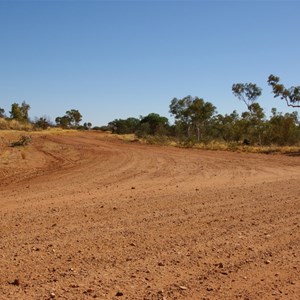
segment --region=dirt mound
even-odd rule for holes
[[[0,158],[0,231],[1,235],[0,252],[0,299],[221,299],[299,299],[300,291],[300,214],[300,160],[299,156],[265,155],[204,151],[132,144],[110,139],[106,135],[90,132],[79,133],[34,135],[29,146],[10,148],[2,144]]]

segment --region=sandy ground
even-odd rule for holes
[[[0,154],[0,299],[189,299],[300,299],[300,156],[293,156],[253,154],[205,151],[156,146],[149,146],[108,139],[104,134],[83,132],[55,135],[34,135],[32,144],[24,148],[10,148],[5,145],[7,138],[2,136]]]

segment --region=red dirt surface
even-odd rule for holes
[[[300,299],[300,157],[207,151],[135,144],[109,139],[104,134],[85,132],[56,135],[34,135],[32,144],[24,148],[9,148],[2,143],[0,161],[0,299],[189,299]]]

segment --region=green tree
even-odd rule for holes
[[[237,142],[241,140],[243,135],[244,124],[239,115],[236,111],[234,111],[230,114],[225,114],[225,116],[224,116],[220,114],[215,117],[214,122],[214,127],[223,140],[227,142],[233,142],[231,141]]]
[[[169,111],[171,115],[175,117],[176,131],[179,133],[183,132],[185,135],[186,133],[189,138],[191,134],[191,128],[192,122],[190,114],[189,108],[193,102],[193,97],[189,95],[181,99],[173,98],[169,107]]]
[[[116,119],[110,122],[109,121],[108,128],[113,132],[111,133],[120,134],[128,134],[135,133],[137,129],[140,122],[140,120],[139,119],[130,117],[131,118],[123,119]]]
[[[211,103],[209,102],[205,102],[202,98],[198,98],[196,97],[191,104],[188,109],[188,115],[189,113],[191,119],[191,123],[195,126],[197,133],[197,141],[201,141],[200,140],[203,136],[204,130],[205,132],[205,127],[208,126],[209,121],[216,111],[216,107]]]
[[[258,103],[255,103],[251,104],[250,109],[248,133],[252,142],[257,143],[261,146],[263,142],[262,138],[264,134],[265,126],[264,120],[265,116],[263,109]]]
[[[287,88],[282,84],[280,82],[280,78],[271,74],[268,78],[268,84],[272,87],[272,91],[274,95],[275,98],[280,97],[281,99],[286,101],[287,105],[287,106],[294,107],[300,107],[300,86],[293,86],[289,88]]]
[[[203,138],[206,131],[212,118],[216,111],[216,108],[210,102],[206,102],[201,98],[189,96],[180,99],[174,98],[169,106],[171,115],[173,115],[175,119],[175,124],[178,129],[178,133],[184,131],[188,138],[195,136],[199,142],[201,138]]]
[[[85,122],[83,125],[84,129],[89,130],[92,128],[92,123],[90,122]]]
[[[238,83],[232,85],[232,91],[235,96],[246,104],[248,110],[251,111],[252,105],[262,93],[262,89],[257,86],[256,84],[250,83]]]
[[[57,125],[58,126],[63,128],[66,129],[70,127],[71,127],[71,119],[67,116],[66,115],[62,117],[57,117],[55,120],[55,121]]]
[[[23,120],[23,116],[21,111],[21,107],[17,103],[13,103],[11,107],[11,109],[10,114],[11,118],[16,120],[21,121]]]
[[[21,110],[23,114],[24,118],[25,121],[29,121],[29,116],[28,114],[30,109],[30,105],[28,104],[24,101],[23,101],[21,105]]]
[[[66,111],[66,116],[69,117],[71,125],[72,126],[78,127],[80,122],[81,122],[82,118],[82,117],[81,113],[78,110],[72,109],[68,111]]]
[[[267,123],[268,123],[268,130],[266,143],[271,144],[275,144],[283,146],[284,145],[293,145],[298,143],[300,138],[299,116],[297,112],[282,114],[284,113],[278,113],[274,107],[272,110],[272,115]]]
[[[0,108],[0,118],[5,118],[5,110],[2,108]]]
[[[51,126],[51,123],[48,117],[39,117],[41,118],[36,118],[36,119],[34,123],[35,127],[42,129],[44,129],[44,130]]]
[[[11,107],[11,111],[10,112],[11,118],[21,122],[28,122],[29,120],[29,118],[28,113],[30,109],[30,105],[23,101],[21,105],[17,104],[18,103],[13,103]]]
[[[78,128],[80,123],[82,119],[82,115],[81,114],[78,110],[73,109],[65,112],[67,113],[62,117],[57,117],[55,120],[57,126],[64,128],[71,128],[73,127]]]
[[[263,144],[263,140],[262,138],[264,133],[265,127],[264,118],[265,120],[265,115],[263,111],[263,109],[258,103],[255,103],[251,104],[248,111],[242,113],[242,119],[240,124],[242,128],[244,141],[247,141],[247,143],[256,144]]]
[[[167,118],[155,113],[151,113],[144,117],[141,117],[140,124],[141,127],[138,129],[142,130],[143,128],[144,134],[157,135],[166,135],[168,131],[169,123],[168,119]]]

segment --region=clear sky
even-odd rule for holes
[[[188,95],[201,97],[215,105],[219,113],[229,113],[236,109],[240,113],[246,110],[246,106],[232,95],[231,88],[233,83],[254,82],[263,89],[263,95],[259,101],[269,116],[272,106],[283,112],[289,111],[284,102],[273,98],[267,79],[270,74],[278,75],[286,86],[300,85],[300,1],[254,1],[200,1],[125,1],[26,1],[0,0],[0,106],[8,113],[13,102],[20,103],[24,100],[31,105],[30,118],[48,115],[53,122],[55,117],[64,115],[67,109],[78,109],[82,114],[85,122],[91,121],[93,125],[104,125],[116,118],[138,117],[153,112],[169,117],[169,104],[174,97],[181,98]]]

